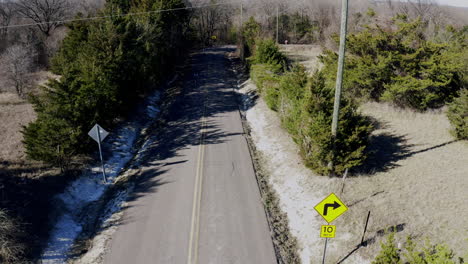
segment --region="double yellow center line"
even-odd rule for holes
[[[200,213],[201,195],[202,191],[203,175],[203,167],[205,147],[204,145],[205,135],[206,120],[205,115],[206,106],[204,103],[203,108],[203,113],[201,121],[201,133],[198,151],[197,168],[196,170],[195,181],[192,210],[191,225],[190,237],[189,242],[188,257],[187,264],[196,264],[198,260],[198,250]]]

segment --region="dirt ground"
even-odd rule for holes
[[[380,249],[380,243],[385,237],[384,233],[389,230],[396,231],[397,242],[403,244],[407,236],[412,236],[417,242],[424,242],[427,238],[436,243],[446,243],[460,258],[468,252],[468,206],[466,202],[468,186],[468,141],[454,141],[449,132],[450,125],[443,110],[421,113],[399,109],[386,104],[376,103],[365,103],[360,110],[374,119],[377,128],[372,137],[371,149],[373,153],[365,167],[350,171],[342,194],[342,179],[324,177],[316,175],[304,166],[298,153],[298,149],[286,132],[280,128],[279,119],[275,113],[267,108],[263,100],[256,100],[247,111],[246,116],[252,128],[252,136],[257,147],[264,155],[266,167],[270,168],[271,182],[279,194],[283,210],[288,214],[291,231],[298,239],[302,248],[301,257],[304,263],[321,263],[324,241],[319,236],[320,226],[327,223],[312,208],[330,193],[335,192],[350,209],[332,223],[337,226],[337,237],[329,240],[327,252],[327,263],[370,263]],[[320,51],[319,47],[301,45],[295,50],[293,45],[288,45],[286,54],[295,57],[309,69],[316,67],[316,57]],[[367,246],[356,248],[361,241],[366,215],[371,212],[369,224],[365,239]],[[241,93],[250,94],[256,88],[248,81],[242,85]],[[311,58],[309,63],[307,57]]]
[[[401,242],[409,235],[423,242],[427,238],[436,243],[445,243],[456,252],[457,256],[464,256],[468,251],[468,205],[466,201],[468,194],[468,141],[455,141],[449,132],[450,124],[443,112],[416,113],[410,110],[401,110],[385,104],[369,103],[362,106],[363,113],[376,119],[379,127],[373,134],[371,149],[375,154],[369,159],[364,173],[358,173],[346,180],[345,190],[342,196],[351,205],[349,213],[345,214],[340,221],[347,224],[346,230],[353,232],[354,228],[349,223],[359,226],[366,211],[371,211],[371,224],[369,230],[369,244],[373,243],[375,238],[379,238],[380,230],[397,227],[397,237]],[[372,245],[359,252],[367,257],[373,256],[375,252]]]
[[[21,132],[22,127],[35,119],[35,113],[31,104],[24,100],[19,98],[16,94],[10,93],[0,93],[0,145],[2,146],[0,149],[0,160],[7,161],[15,161],[24,159],[24,148],[22,142],[21,144],[22,136]]]
[[[14,91],[14,87],[8,87],[8,83],[0,76],[0,147],[0,161],[16,162],[25,160],[24,148],[22,142],[22,136],[21,132],[22,127],[35,120],[36,115],[32,106],[26,98],[20,98]],[[25,92],[36,92],[39,85],[44,85],[49,78],[57,78],[58,76],[46,71],[38,71],[30,75],[30,87]]]
[[[320,46],[314,45],[280,45],[281,51],[291,60],[299,63],[305,66],[308,72],[311,73],[316,69],[320,68],[319,61],[317,55],[321,53],[322,49]]]

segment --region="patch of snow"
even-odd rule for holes
[[[101,263],[105,252],[106,246],[111,237],[113,233],[117,230],[118,224],[124,212],[121,209],[127,205],[127,199],[133,188],[133,186],[118,193],[114,199],[110,201],[106,207],[106,210],[104,214],[101,218],[103,221],[101,225],[101,231],[94,237],[92,241],[92,245],[88,251],[78,260],[74,261],[75,264],[81,263],[85,264],[92,263]]]
[[[107,246],[113,235],[116,232],[119,221],[123,218],[123,212],[121,209],[127,205],[127,200],[128,194],[132,192],[134,186],[132,186],[127,189],[119,193],[116,198],[111,201],[106,207],[106,212],[101,219],[104,220],[100,227],[101,231],[94,237],[91,243],[92,245],[86,253],[78,259],[73,262],[75,264],[87,264],[91,263],[95,264],[102,263],[105,251],[108,247]],[[135,156],[135,161],[132,165],[132,168],[138,167],[141,162],[140,157],[144,155],[154,140],[153,136],[145,141]]]
[[[152,96],[148,99],[149,103],[147,107],[147,115],[151,118],[155,118],[158,114],[160,110],[159,107],[156,106],[157,102],[159,102],[160,98],[160,94],[158,93],[153,96]]]
[[[134,157],[135,153],[134,147],[137,139],[144,127],[156,117],[159,112],[158,103],[160,99],[160,92],[155,92],[145,100],[145,113],[137,119],[126,122],[122,126],[111,133],[103,145],[104,149],[108,151],[104,153],[105,167],[108,182],[104,183],[102,179],[102,174],[101,167],[97,164],[85,170],[82,176],[75,180],[67,187],[63,193],[59,194],[55,197],[56,211],[61,213],[56,222],[53,228],[46,248],[42,254],[41,261],[48,264],[65,263],[67,259],[69,251],[73,245],[74,241],[80,233],[87,218],[83,219],[82,215],[87,206],[100,199],[109,186],[111,186],[122,171],[127,163]],[[112,214],[119,209],[122,203],[126,198],[126,194],[120,193],[117,197],[106,211],[107,219],[105,223],[110,219]]]
[[[51,236],[57,236],[57,232],[61,232],[60,236],[57,237],[54,242],[54,247],[49,250],[45,251],[42,256],[42,263],[59,264],[64,263],[64,257],[62,252],[56,249],[65,248],[71,248],[77,235],[81,232],[82,229],[80,225],[74,220],[70,214],[63,214],[59,219],[55,227],[55,233]]]
[[[286,131],[281,128],[280,120],[276,113],[269,109],[262,99],[254,100],[256,87],[250,80],[239,86],[238,92],[241,94],[244,107],[243,111],[250,127],[252,139],[257,149],[265,158],[264,167],[268,169],[270,176],[270,183],[278,194],[281,208],[288,216],[290,231],[297,239],[301,249],[299,253],[303,264],[321,263],[324,243],[323,239],[319,237],[321,225],[327,224],[312,208],[317,204],[339,185],[337,179],[330,179],[326,177],[318,176],[304,166],[296,145]],[[329,246],[326,254],[336,257],[343,253],[334,245],[333,240],[329,240]],[[354,254],[347,259],[345,263],[365,264],[370,262],[355,254]],[[339,235],[341,239],[352,238],[349,234],[342,232]]]

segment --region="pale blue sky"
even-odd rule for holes
[[[468,0],[436,0],[439,4],[444,5],[458,6],[463,7],[468,7]]]

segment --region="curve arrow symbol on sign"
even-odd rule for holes
[[[335,210],[336,209],[340,207],[341,205],[336,201],[334,201],[333,205],[332,203],[328,203],[324,205],[324,208],[323,215],[326,216],[328,211],[328,208],[331,207]]]

